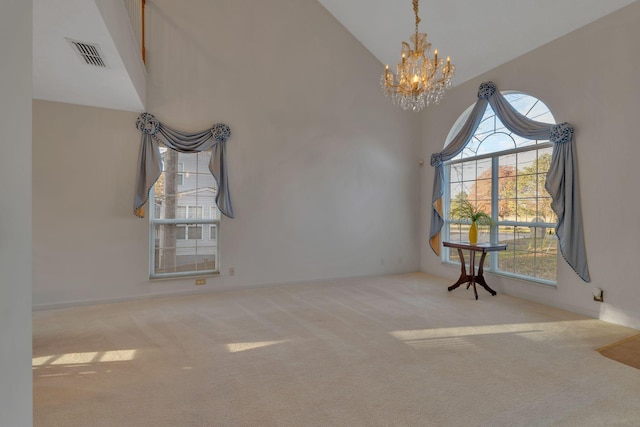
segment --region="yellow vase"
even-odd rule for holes
[[[477,228],[476,223],[475,221],[472,221],[469,231],[469,242],[474,245],[477,243],[478,237],[478,232]]]

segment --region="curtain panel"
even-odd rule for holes
[[[509,131],[522,137],[539,140],[549,140],[554,144],[551,163],[547,176],[545,187],[553,199],[551,206],[558,219],[555,230],[563,258],[584,282],[590,282],[585,246],[578,180],[577,158],[574,148],[574,129],[569,123],[552,124],[537,122],[522,115],[513,107],[497,89],[493,82],[485,82],[481,84],[477,95],[478,99],[468,118],[458,133],[444,150],[431,156],[431,164],[435,169],[432,197],[432,210],[430,232],[430,246],[436,254],[440,254],[440,232],[444,223],[442,204],[444,176],[443,162],[451,159],[460,153],[471,139],[481,120],[488,104],[490,105],[498,117]]]
[[[182,153],[195,153],[212,149],[212,153],[208,167],[216,182],[218,187],[216,198],[216,204],[221,213],[230,218],[234,217],[229,188],[226,155],[226,143],[230,135],[230,129],[226,124],[220,123],[215,124],[209,129],[198,132],[184,132],[173,129],[157,120],[151,113],[141,113],[136,122],[136,127],[141,133],[141,141],[134,198],[134,212],[136,216],[144,217],[144,206],[148,200],[149,192],[160,176],[162,169],[162,162],[159,144]]]

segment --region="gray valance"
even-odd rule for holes
[[[435,167],[435,173],[432,197],[432,210],[430,236],[430,244],[435,253],[439,255],[440,245],[440,232],[444,222],[442,215],[442,203],[444,175],[443,162],[451,159],[460,153],[471,139],[481,120],[488,104],[509,131],[522,137],[538,140],[548,140],[554,143],[551,163],[547,176],[545,187],[553,199],[551,206],[557,217],[556,231],[562,255],[566,261],[585,282],[590,282],[584,239],[576,156],[574,148],[574,129],[569,123],[553,124],[543,123],[531,120],[516,111],[497,89],[493,82],[481,83],[478,93],[478,100],[469,116],[459,132],[442,152],[431,155],[431,165]]]
[[[141,133],[141,143],[139,157],[139,166],[136,183],[134,201],[134,213],[140,217],[144,217],[144,205],[148,199],[149,192],[159,177],[162,171],[162,163],[159,146],[160,143],[171,149],[184,153],[195,153],[212,149],[212,154],[209,163],[209,169],[217,183],[218,189],[216,197],[216,204],[221,213],[230,218],[234,217],[229,188],[226,159],[226,143],[230,135],[230,128],[225,124],[219,123],[204,131],[188,133],[175,130],[160,122],[150,113],[141,113],[136,122],[136,127]]]

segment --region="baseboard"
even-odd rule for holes
[[[169,292],[164,293],[144,295],[102,299],[82,300],[76,300],[67,302],[47,304],[42,304],[32,305],[32,311],[39,311],[61,309],[97,305],[119,303],[144,300],[181,296],[186,296],[204,293],[214,291],[212,290],[188,290],[183,291]]]
[[[284,286],[301,285],[310,285],[324,282],[329,283],[340,280],[347,280],[351,279],[355,280],[376,277],[382,277],[420,273],[425,274],[418,271],[402,272],[386,274],[357,276],[338,277],[334,277],[322,279],[300,280],[295,280],[283,282],[278,282],[259,284],[239,285],[224,285],[213,288],[209,288],[149,294],[143,295],[113,298],[85,300],[79,300],[57,303],[32,305],[32,311],[39,311],[61,309],[79,307],[94,305],[108,304],[164,298],[185,296],[223,292],[269,288]]]

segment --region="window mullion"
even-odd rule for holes
[[[444,236],[450,236],[450,227],[449,208],[451,197],[450,190],[446,190],[442,208],[442,212],[444,220],[444,231]],[[451,169],[450,165],[445,165],[443,188],[446,189],[450,189],[450,181]],[[441,260],[444,262],[449,259],[449,248],[444,246],[441,256]]]
[[[490,236],[490,240],[493,244],[498,242],[499,234],[498,220],[499,204],[499,156],[494,156],[492,160],[491,203],[491,215],[495,225],[497,226],[491,227]],[[495,271],[498,267],[498,256],[496,251],[490,254],[489,263],[489,271]]]

